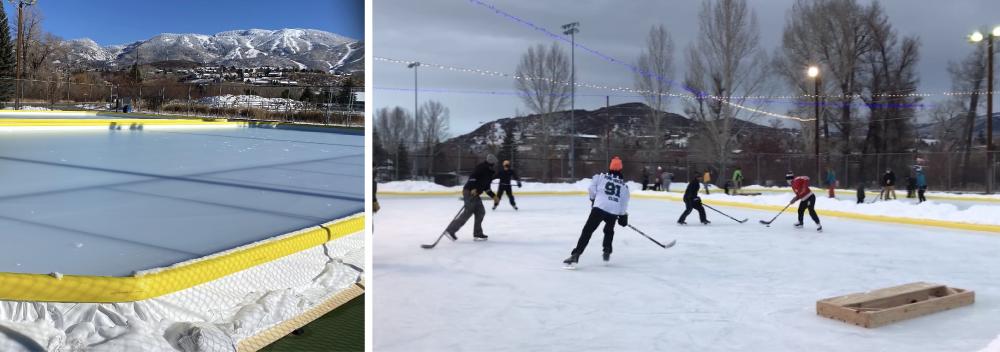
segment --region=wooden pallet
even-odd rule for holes
[[[903,285],[824,299],[816,302],[817,315],[826,317],[869,328],[873,328],[899,321],[913,318],[945,310],[973,304],[975,299],[974,291],[949,287],[944,285],[922,282],[916,282]]]

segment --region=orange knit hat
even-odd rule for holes
[[[613,157],[610,163],[609,168],[610,171],[621,171],[623,167],[621,159],[617,156],[616,156],[614,157]]]

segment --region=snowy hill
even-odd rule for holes
[[[73,64],[94,67],[123,66],[131,64],[135,59],[136,49],[142,61],[149,62],[173,60],[197,62],[203,64],[249,67],[256,66],[274,66],[331,71],[355,72],[363,70],[364,43],[341,35],[314,29],[281,29],[277,30],[249,29],[220,32],[213,35],[162,33],[149,39],[121,45],[102,46],[88,38],[66,41],[67,61]]]

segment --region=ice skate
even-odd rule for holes
[[[688,224],[684,221],[678,221],[677,224],[681,226],[684,226]]]
[[[800,223],[793,224],[794,228],[799,229],[803,228],[803,223],[799,222]]]
[[[700,222],[704,225],[708,225],[712,223],[711,222],[707,220],[705,220],[703,221]]]
[[[457,236],[453,233],[446,231],[445,230],[445,234],[450,240],[455,241],[457,240]]]
[[[609,262],[610,257],[611,253],[609,252],[605,252],[602,254],[602,258],[605,263]]]
[[[577,254],[571,254],[571,256],[563,261],[564,265],[563,269],[575,269],[575,264],[578,263],[579,255]]]
[[[484,234],[480,233],[481,234],[474,234],[474,241],[486,241],[488,238],[489,237]]]

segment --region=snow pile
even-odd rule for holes
[[[73,107],[75,107],[87,110],[106,110],[111,109],[111,105],[109,104],[78,104]]]
[[[43,107],[27,106],[22,106],[20,110],[39,111],[51,111],[52,109],[47,108]],[[5,110],[14,110],[14,107],[6,107],[2,109]]]
[[[252,108],[259,108],[267,110],[297,110],[303,108],[303,103],[295,100],[284,98],[267,98],[254,95],[231,95],[227,94],[222,96],[211,96],[202,98],[198,100],[199,104],[207,105],[214,108],[227,108],[231,107]]]
[[[966,209],[960,209],[956,205],[932,200],[922,203],[916,204],[899,201],[880,201],[868,204],[858,204],[853,200],[832,199],[817,193],[817,207],[820,211],[828,210],[867,215],[947,221],[991,225],[1000,225],[1000,217],[995,216],[1000,210],[1000,206],[988,204],[973,205]],[[713,200],[759,205],[784,206],[791,200],[792,194],[790,190],[786,193],[765,194],[757,196],[732,196],[724,194],[721,190],[708,195],[700,194],[701,198],[709,203]],[[378,185],[380,191],[414,192],[431,191],[461,191],[462,186],[446,187],[423,181],[398,181]],[[574,183],[524,183],[521,189],[515,189],[515,194],[519,191],[550,192],[586,191],[590,183],[590,179],[582,179]],[[628,182],[633,194],[670,196],[675,197],[680,196],[675,192],[684,190],[684,184],[675,184],[670,193],[651,191],[641,191],[641,185],[634,182]]]
[[[321,245],[184,290],[141,301],[109,304],[0,301],[0,351],[85,351],[101,352],[124,351],[187,351],[192,352],[231,351],[239,341],[252,337],[277,324],[292,319],[354,285],[364,275],[356,268],[364,268],[364,234],[360,232]]]
[[[1000,352],[1000,336],[996,336],[998,337],[994,340],[987,346],[983,349],[978,351],[981,352]]]

